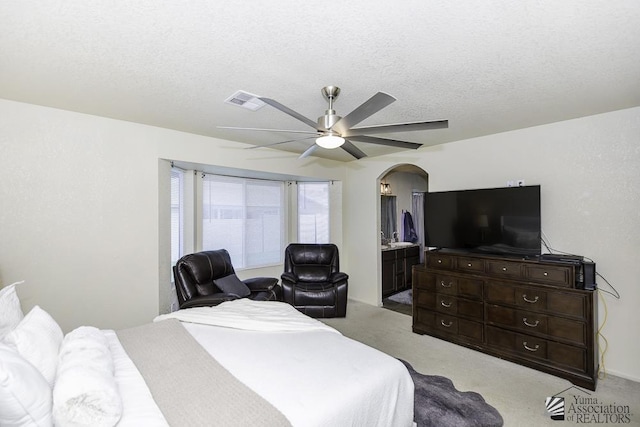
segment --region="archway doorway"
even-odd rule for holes
[[[378,214],[378,222],[380,230],[380,241],[379,262],[381,266],[378,276],[378,285],[379,305],[411,316],[411,265],[422,262],[424,246],[424,221],[423,217],[424,195],[428,190],[428,173],[418,166],[411,164],[398,164],[386,170],[379,176],[377,184],[380,191]],[[414,235],[409,231],[411,227],[404,224],[413,224]]]

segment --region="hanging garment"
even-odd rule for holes
[[[424,262],[425,229],[424,224],[425,224],[424,211],[424,206],[425,192],[413,192],[412,197],[412,208],[414,224],[420,247],[420,263]]]
[[[408,212],[404,212],[403,217],[403,241],[408,242],[415,243],[419,240],[416,232],[411,214]]]

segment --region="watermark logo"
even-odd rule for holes
[[[622,405],[615,403],[607,403],[602,401],[596,397],[591,396],[591,393],[574,386],[573,386],[545,399],[545,406],[547,413],[553,421],[568,421],[580,424],[630,424],[632,420],[632,414],[629,405]],[[572,389],[576,390],[581,394],[577,394],[561,397],[560,395],[567,392]]]
[[[546,398],[545,403],[546,409],[552,420],[565,420],[565,402],[563,397],[553,396]]]

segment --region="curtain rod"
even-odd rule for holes
[[[227,177],[245,179],[250,179],[262,181],[275,182],[280,182],[293,183],[298,184],[299,182],[320,183],[328,182],[334,185],[334,180],[307,181],[292,180],[284,179],[285,180],[278,179],[260,178],[239,176],[237,175],[232,175],[220,173],[213,173],[201,171],[195,171],[201,173],[203,178],[207,175]]]
[[[175,165],[173,161],[172,162],[171,160],[170,165],[172,169],[177,169],[183,172],[185,172],[188,170]]]

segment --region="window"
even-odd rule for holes
[[[329,182],[318,183],[314,182],[300,182],[298,185],[298,241],[301,243],[328,243],[330,239],[329,218]]]
[[[171,266],[175,265],[178,259],[183,255],[184,247],[184,240],[183,235],[184,225],[184,199],[183,190],[184,186],[183,182],[184,175],[183,171],[176,169],[172,169],[171,172]]]
[[[203,179],[203,205],[202,242],[203,250],[225,249],[229,252],[235,268],[249,268],[281,263],[284,250],[285,234],[284,183],[279,181],[258,180],[206,174]]]

